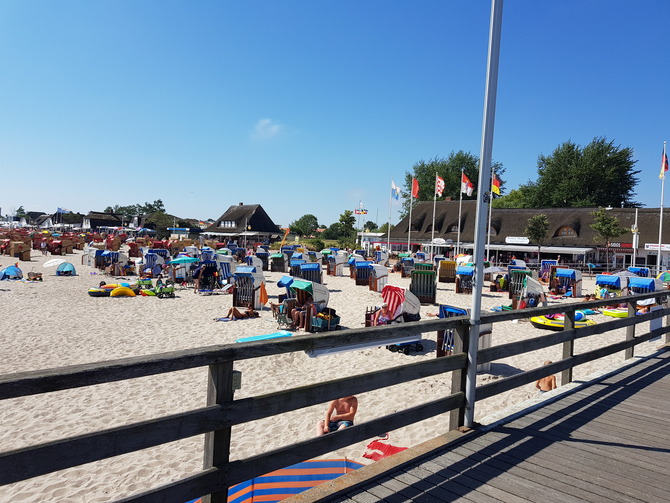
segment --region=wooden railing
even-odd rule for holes
[[[462,349],[468,347],[471,326],[466,316],[376,327],[240,344],[223,345],[39,371],[11,374],[0,377],[0,399],[7,399],[173,372],[203,366],[209,366],[208,403],[206,407],[155,419],[6,452],[0,454],[0,484],[8,484],[60,470],[205,433],[204,468],[200,473],[119,501],[148,502],[183,502],[205,495],[208,501],[225,502],[229,486],[269,472],[450,411],[452,429],[463,423],[467,356]],[[300,351],[313,351],[361,344],[382,345],[389,339],[448,329],[456,330],[455,349],[452,355],[268,394],[234,400],[233,365],[236,361]],[[612,304],[612,299],[482,315],[481,323],[496,323],[565,311],[565,330],[558,332],[539,332],[534,338],[479,350],[476,363],[485,363],[557,345],[563,345],[563,360],[477,387],[476,400],[481,400],[532,382],[551,373],[562,372],[562,384],[569,383],[575,366],[619,352],[630,358],[636,345],[663,335],[668,343],[669,326],[639,334],[634,333],[640,323],[670,315],[669,307],[635,317],[635,301],[652,298],[665,302],[665,294],[656,292],[617,299],[628,303],[630,316],[573,330],[575,310]],[[347,428],[334,434],[317,437],[244,459],[230,461],[231,427],[251,421],[274,416],[351,394],[357,394],[443,373],[452,373],[452,393],[448,396]],[[574,355],[574,341],[626,327],[626,340]]]

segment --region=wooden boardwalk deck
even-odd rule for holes
[[[348,488],[345,480],[351,475],[297,496],[294,501],[310,501],[363,503],[383,501],[391,503],[414,502],[554,502],[567,503],[598,502],[670,502],[670,351],[665,351],[593,383],[580,387],[533,411],[470,437],[457,445],[433,450],[415,458],[406,458],[392,469],[365,479],[363,472],[374,465],[356,471]]]

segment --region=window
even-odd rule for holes
[[[219,227],[226,228],[235,228],[236,226],[236,225],[235,221],[222,221],[219,223]]]
[[[561,236],[565,237],[568,236],[575,237],[576,233],[573,228],[569,227],[565,226],[567,227],[562,227],[558,230],[557,235],[557,236]]]

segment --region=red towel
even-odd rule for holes
[[[389,456],[403,451],[407,449],[406,447],[399,447],[384,443],[374,439],[371,443],[367,445],[367,451],[363,455],[363,457],[376,461]]]

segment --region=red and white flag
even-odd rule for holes
[[[417,179],[413,177],[412,182],[412,186],[411,195],[414,199],[419,197],[419,184]]]
[[[461,189],[461,193],[465,193],[467,196],[471,196],[473,192],[474,186],[464,172],[462,172]]]
[[[435,192],[437,196],[442,196],[443,192],[445,188],[445,183],[443,178],[438,175],[436,175],[436,181]]]
[[[668,162],[668,158],[666,152],[666,147],[664,142],[661,167],[660,171],[659,178],[663,180],[665,177],[666,172],[667,172],[669,167]]]

